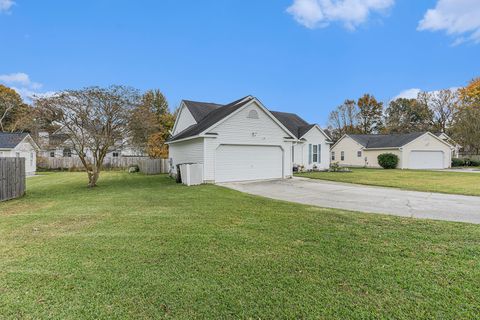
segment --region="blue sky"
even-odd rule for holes
[[[472,78],[480,75],[480,0],[284,0],[270,1],[248,0],[156,0],[133,1],[121,0],[45,1],[33,0],[0,0],[0,82],[14,87],[24,95],[95,85],[126,84],[142,89],[159,88],[165,93],[172,107],[177,106],[181,99],[187,99],[225,103],[249,94],[256,96],[270,109],[295,112],[311,122],[326,124],[329,112],[347,98],[357,98],[364,93],[374,94],[379,100],[386,101],[409,89],[434,90],[465,85]]]

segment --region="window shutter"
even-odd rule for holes
[[[309,144],[309,164],[313,163],[312,162],[312,156],[313,158],[312,151],[312,146],[313,148],[312,144]]]
[[[321,163],[321,144],[319,144],[318,147],[318,163]]]

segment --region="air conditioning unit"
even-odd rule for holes
[[[181,164],[179,165],[181,178],[182,183],[188,186],[197,185],[199,185],[203,183],[203,165],[201,164],[192,163],[189,163],[185,164]]]

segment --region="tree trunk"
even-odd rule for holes
[[[88,186],[90,188],[96,187],[97,186],[97,182],[99,177],[99,170],[98,172],[97,168],[93,168],[93,170],[89,171],[87,171],[89,181]]]

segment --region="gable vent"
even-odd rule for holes
[[[255,110],[250,110],[248,114],[247,118],[254,119],[259,119],[259,116],[257,111]]]

